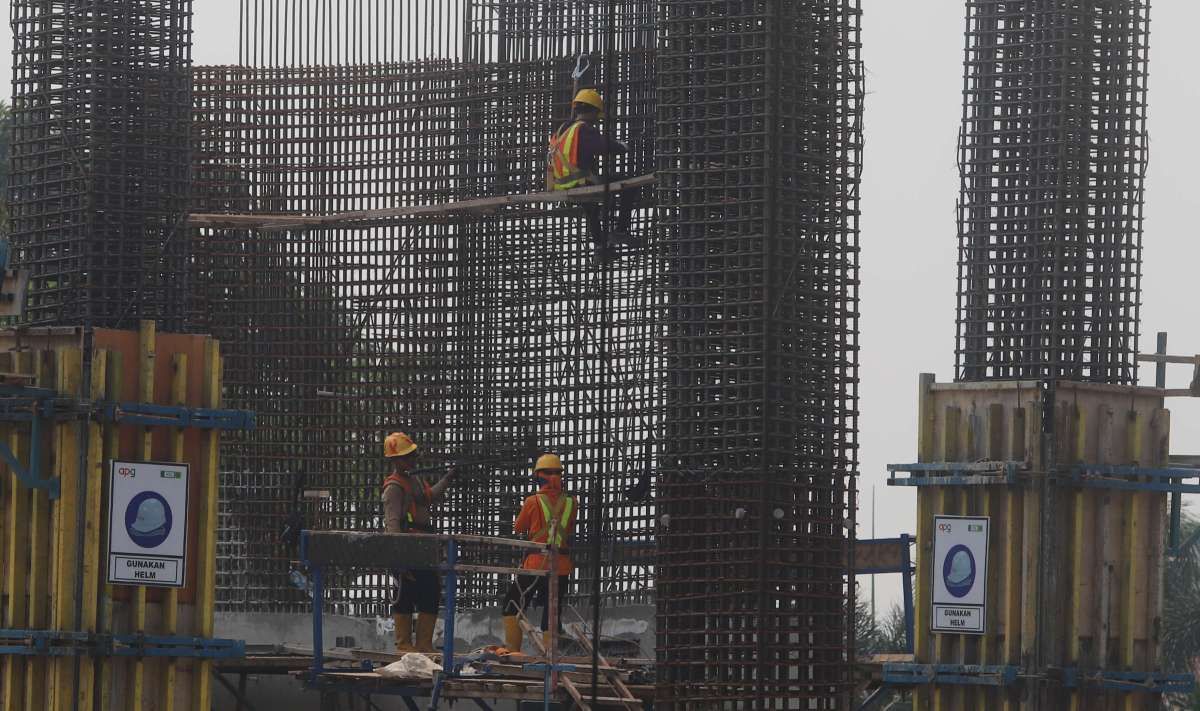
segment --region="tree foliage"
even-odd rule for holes
[[[1169,670],[1181,672],[1190,671],[1194,661],[1200,658],[1200,546],[1193,543],[1165,566],[1163,628],[1163,661]],[[1181,523],[1180,540],[1187,543],[1200,527],[1200,521],[1186,514]]]

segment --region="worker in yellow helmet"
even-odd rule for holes
[[[389,472],[384,481],[382,493],[385,529],[388,533],[417,532],[432,532],[430,509],[433,502],[440,499],[455,474],[453,467],[437,484],[430,485],[422,476],[410,474],[416,465],[419,448],[409,436],[402,432],[393,432],[384,439],[384,456],[389,464]],[[405,570],[399,574],[397,590],[392,607],[397,652],[434,652],[432,639],[437,617],[440,595],[440,580],[435,570]],[[413,611],[418,612],[415,648],[413,642]]]
[[[561,610],[573,564],[567,552],[567,543],[573,531],[577,513],[577,504],[574,498],[564,493],[562,484],[563,468],[561,460],[557,454],[547,453],[538,458],[534,468],[534,479],[539,488],[537,493],[525,499],[514,525],[515,533],[528,535],[529,540],[540,543],[550,543],[558,548],[557,560],[559,625],[561,629]],[[517,617],[536,597],[543,610],[541,622],[545,643],[549,645],[548,616],[548,576],[518,575],[510,587],[504,602],[502,619],[505,633],[505,645],[510,651],[519,652],[523,639]],[[527,555],[521,567],[527,570],[550,570],[548,556],[540,552]],[[550,522],[556,522],[557,526],[552,527]]]
[[[565,190],[586,185],[596,185],[622,180],[625,176],[614,173],[602,177],[597,173],[600,156],[627,153],[628,149],[624,144],[608,138],[595,126],[604,115],[604,101],[595,89],[585,88],[577,92],[572,105],[572,118],[560,125],[550,138],[547,166],[547,186],[553,190]],[[635,188],[627,188],[621,191],[619,213],[615,230],[606,236],[601,226],[601,206],[593,202],[581,205],[586,217],[589,234],[594,246],[594,263],[598,266],[610,263],[618,257],[614,245],[620,243],[635,247],[643,246],[644,241],[632,234],[632,214],[639,201],[639,191]]]

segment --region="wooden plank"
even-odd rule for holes
[[[5,465],[3,476],[13,481],[13,491],[7,503],[6,540],[9,549],[5,574],[8,578],[5,622],[15,627],[22,627],[27,619],[30,546],[30,510],[31,494],[29,489],[16,483],[15,476]],[[0,706],[4,711],[21,711],[24,707],[25,657],[18,655],[6,655],[3,660],[3,675],[0,681],[3,695]],[[15,427],[4,427],[5,437],[14,456],[24,465],[28,466],[28,434],[23,434]]]
[[[31,513],[31,491],[17,481],[14,473],[5,464],[0,469],[11,484],[11,493],[6,503],[5,544],[8,548],[5,572],[7,597],[4,621],[7,626],[17,628],[25,626],[28,616]],[[19,655],[6,655],[3,660],[0,678],[0,708],[4,711],[20,711],[25,707],[25,689],[26,659]],[[24,466],[28,467],[29,435],[27,428],[8,425],[2,431],[14,457]],[[31,351],[11,352],[8,364],[22,384],[33,379],[33,364]]]
[[[1186,356],[1177,356],[1161,354],[1137,354],[1136,359],[1140,362],[1147,362],[1177,364],[1200,365],[1200,355]]]
[[[108,399],[115,401],[122,401],[124,354],[118,350],[112,350],[108,352],[105,394]],[[108,711],[112,699],[114,674],[115,669],[129,666],[129,661],[118,662],[112,658],[102,657],[97,660],[97,673],[100,677],[99,694],[104,701],[101,708]],[[105,571],[103,588],[98,611],[98,626],[102,629],[112,629],[114,624],[113,613],[113,586],[107,583],[107,571]],[[120,458],[120,429],[117,425],[109,423],[103,426],[103,460],[108,461]],[[102,511],[108,511],[108,472],[102,472],[101,479],[103,484]],[[108,531],[102,527],[101,534],[102,541],[101,551],[102,557],[107,555]]]
[[[199,619],[199,636],[211,639],[214,631],[214,621],[216,572],[215,567],[216,553],[219,465],[219,433],[215,430],[206,430],[201,435],[202,450],[201,457],[202,492],[199,510],[199,521],[196,613]],[[202,405],[215,408],[220,406],[222,368],[219,343],[208,337],[204,344],[204,380],[202,386]],[[211,678],[212,660],[200,660],[194,675],[194,696],[193,711],[208,711],[211,707]]]
[[[12,581],[8,572],[11,567],[10,563],[11,547],[8,542],[11,529],[0,520],[0,626],[7,628],[15,627],[8,615],[8,606],[2,602],[11,598],[10,585]],[[5,464],[0,461],[0,512],[8,513],[11,506],[11,501],[24,486]],[[15,354],[11,352],[0,352],[0,368],[6,371],[13,370],[13,359]],[[12,423],[0,423],[0,441],[7,442]],[[3,695],[3,674],[0,670],[0,695]]]
[[[443,216],[459,213],[495,211],[511,205],[559,204],[602,199],[606,193],[618,192],[625,189],[647,186],[656,183],[656,175],[650,174],[614,182],[608,185],[587,186],[563,191],[550,191],[527,194],[474,198],[436,204],[344,212],[321,216],[301,215],[195,213],[188,216],[187,223],[195,226],[242,228],[258,228],[266,230],[293,229],[317,227],[342,226],[348,223],[410,217]]]
[[[614,688],[619,692],[620,702],[629,711],[634,711],[633,706],[640,706],[640,702],[632,694],[617,674],[611,671],[604,671],[603,674]],[[595,653],[592,643],[577,625],[570,625],[568,628],[577,642],[579,642],[586,652],[592,653],[599,663],[607,667],[611,666],[606,658],[601,654]]]
[[[1134,663],[1134,638],[1136,633],[1138,600],[1144,563],[1138,555],[1139,540],[1143,533],[1144,522],[1141,502],[1142,496],[1135,492],[1124,492],[1126,529],[1123,542],[1125,573],[1122,604],[1120,662],[1126,668],[1131,668]],[[1131,410],[1126,414],[1127,436],[1127,457],[1130,464],[1141,465],[1146,463],[1143,451],[1145,420],[1137,410]]]
[[[46,629],[48,621],[50,558],[50,502],[45,489],[32,491],[30,515],[30,560],[28,616],[28,629]],[[31,657],[26,662],[25,699],[24,709],[46,708],[46,680],[47,659],[40,657]],[[54,388],[56,384],[57,368],[57,354],[50,349],[37,354],[34,363],[37,387]],[[54,467],[54,451],[51,433],[46,433],[39,444],[43,449],[42,462],[36,476],[45,477]]]
[[[518,614],[518,622],[524,630],[526,636],[530,638],[533,642],[535,647],[544,655],[546,654],[546,649],[542,639],[542,635],[540,630],[535,629],[533,625],[529,623],[522,610]],[[582,711],[591,711],[590,706],[585,702],[580,690],[569,678],[559,678],[562,685]]]
[[[151,320],[142,320],[139,325],[138,355],[139,361],[139,401],[143,403],[154,403],[154,378],[156,334],[156,323]],[[146,683],[146,661],[141,657],[134,659],[133,672],[130,681],[129,700],[131,711],[142,711],[145,707]],[[131,628],[134,633],[146,634],[147,603],[146,598],[147,590],[145,586],[138,586],[133,589],[131,608]],[[144,427],[140,437],[139,458],[143,461],[153,460],[151,427]]]
[[[1087,489],[1076,489],[1072,497],[1072,529],[1070,533],[1070,543],[1067,547],[1067,563],[1070,568],[1070,608],[1067,618],[1067,660],[1076,668],[1081,667],[1085,630],[1091,611],[1085,612],[1085,603],[1091,600],[1091,576],[1086,568],[1086,557],[1083,551],[1090,542],[1087,529],[1088,517],[1092,503],[1086,494]],[[1076,401],[1072,409],[1072,451],[1069,456],[1072,463],[1087,461],[1087,408]],[[1076,688],[1069,692],[1070,711],[1080,711],[1085,696]]]
[[[934,399],[932,393],[936,377],[929,373],[921,373],[918,382],[918,417],[917,448],[918,462],[925,463],[933,461],[935,456],[935,420]],[[931,632],[929,630],[932,600],[931,587],[920,580],[915,584],[916,592],[914,634],[914,657],[917,663],[933,663]],[[932,560],[933,517],[935,500],[933,492],[926,487],[919,487],[917,498],[917,524],[916,529],[918,562]],[[932,695],[923,685],[913,689],[913,708],[922,711],[929,707]],[[930,569],[926,564],[922,564],[920,570],[925,573]]]
[[[84,507],[84,547],[82,553],[82,586],[81,617],[78,628],[83,631],[95,633],[99,631],[97,625],[100,581],[104,573],[101,566],[100,530],[103,526],[103,443],[100,423],[91,418],[85,425],[77,425],[86,427],[86,445]],[[93,709],[95,674],[98,666],[95,657],[81,657],[77,693],[77,709]],[[96,350],[92,355],[88,396],[92,403],[101,400],[106,392],[108,350]]]
[[[961,408],[951,405],[946,405],[942,412],[941,450],[937,460],[948,462],[961,461],[960,442]],[[943,685],[935,685],[933,689],[933,711],[946,711],[963,707],[962,689]],[[934,633],[935,660],[939,663],[949,663],[955,656],[953,649],[961,643],[960,635]],[[960,515],[966,513],[959,507],[957,492],[951,487],[936,487],[937,514]]]
[[[176,353],[171,356],[171,381],[170,404],[176,406],[187,406],[187,374],[188,358],[186,353]],[[172,656],[164,661],[165,667],[160,688],[159,711],[174,711],[175,706],[178,660]],[[163,633],[172,636],[178,634],[179,588],[168,588],[165,592],[162,604],[163,612]],[[180,428],[172,428],[170,435],[172,463],[185,461],[184,446],[184,430]]]
[[[69,630],[75,627],[76,584],[78,580],[79,551],[77,546],[78,520],[83,494],[79,485],[79,453],[78,422],[62,422],[54,425],[56,457],[55,466],[60,488],[59,497],[52,506],[52,586],[51,629]],[[57,711],[71,711],[75,698],[73,676],[76,660],[68,655],[51,658],[50,684],[47,708]],[[81,396],[83,354],[79,348],[69,347],[59,351],[57,392],[69,396]]]

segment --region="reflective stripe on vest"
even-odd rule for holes
[[[559,499],[558,506],[561,506],[562,514],[560,525],[555,534],[555,539],[550,543],[556,547],[563,547],[564,533],[569,524],[574,504],[574,498],[564,495]],[[548,542],[538,538],[548,539],[549,530],[556,512],[552,512],[549,503],[548,496],[539,493],[536,497],[540,505],[545,523],[541,529],[532,533],[530,539],[535,542]]]
[[[579,147],[579,133],[584,124],[584,121],[575,121],[565,130],[555,134],[551,138],[548,159],[553,181],[553,189],[558,190],[566,190],[584,184],[588,181],[588,174],[580,168],[578,159]]]

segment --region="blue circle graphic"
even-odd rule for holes
[[[950,548],[944,559],[942,572],[944,585],[949,593],[957,598],[965,597],[973,587],[976,575],[976,563],[970,548],[962,544],[956,544]]]
[[[162,496],[152,491],[144,491],[132,497],[125,511],[125,526],[130,539],[140,547],[148,549],[157,547],[163,543],[169,535],[173,524],[173,517],[170,507]]]

